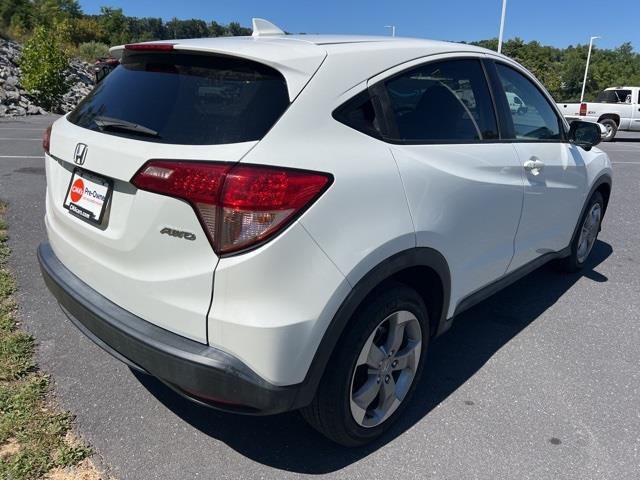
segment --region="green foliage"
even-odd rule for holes
[[[101,7],[101,13],[98,17],[98,21],[104,36],[101,40],[102,40],[111,45],[118,45],[127,43],[130,37],[128,19],[123,13],[122,9],[109,7]]]
[[[22,85],[47,110],[55,109],[59,104],[61,97],[67,92],[68,88],[64,74],[68,64],[68,58],[61,44],[61,38],[65,37],[67,31],[63,28],[52,30],[40,26],[35,29],[33,35],[25,45],[19,61],[22,72]]]
[[[588,45],[577,45],[562,49],[541,45],[536,41],[525,43],[522,39],[516,38],[506,41],[503,45],[503,53],[521,63],[538,77],[558,102],[579,101],[588,51]],[[640,84],[640,55],[634,52],[631,43],[625,43],[618,48],[610,50],[593,49],[585,98],[592,101],[598,93],[607,87]],[[497,49],[497,39],[493,39],[473,43],[493,50]]]
[[[69,34],[69,41],[73,46],[93,41],[113,45],[143,41],[182,38],[191,38],[245,35],[251,35],[251,29],[241,26],[237,21],[225,26],[213,21],[209,23],[199,19],[173,19],[165,23],[161,18],[147,17],[143,18],[129,17],[124,14],[122,9],[102,6],[99,15],[84,15],[77,0],[0,0],[0,30],[9,36],[21,40],[30,36],[38,26],[53,28],[57,25],[64,22],[70,25]]]
[[[77,49],[77,56],[83,60],[89,62],[93,62],[97,59],[101,57],[105,57],[109,55],[109,48],[106,44],[94,41],[91,41],[80,44]]]

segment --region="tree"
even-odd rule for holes
[[[214,21],[212,21],[209,27],[209,36],[213,37],[217,37],[224,36],[226,32],[226,31],[225,27],[221,25]]]
[[[34,21],[32,13],[32,6],[29,0],[2,0],[0,3],[0,27],[10,35],[18,37],[21,37],[32,29]]]
[[[228,26],[228,31],[229,35],[234,36],[242,36],[251,35],[251,30],[247,28],[243,27],[237,22],[230,22]]]
[[[101,12],[97,19],[103,32],[105,32],[105,38],[102,40],[111,45],[117,45],[127,43],[130,41],[129,23],[127,18],[123,13],[122,9],[102,6],[100,10]]]
[[[208,36],[209,31],[206,22],[197,19],[181,20],[174,17],[171,21],[167,22],[166,28],[169,38],[179,39],[184,38],[199,38]]]
[[[33,36],[25,43],[19,62],[22,73],[22,85],[46,110],[55,110],[59,106],[61,98],[67,91],[68,87],[64,73],[68,65],[68,59],[60,42],[58,32],[42,26],[38,26],[34,31]]]

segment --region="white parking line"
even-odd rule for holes
[[[0,138],[0,140],[7,141],[42,141],[42,139],[40,138]]]
[[[33,156],[15,155],[0,155],[0,158],[6,158],[25,159],[42,159],[45,157],[43,156]]]
[[[636,165],[640,165],[640,162],[635,162],[613,161],[612,164],[623,164]]]
[[[41,128],[37,128],[21,127],[0,127],[0,130],[23,130],[38,131],[42,131],[45,129]]]

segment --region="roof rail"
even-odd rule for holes
[[[271,36],[280,35],[285,35],[285,32],[278,27],[274,24],[264,19],[258,18],[253,18],[252,21],[253,27],[253,31],[252,36],[255,37]]]

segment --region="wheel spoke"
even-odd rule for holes
[[[369,377],[365,383],[358,391],[353,394],[352,398],[354,403],[360,407],[366,410],[379,393],[381,388],[378,379],[379,377],[376,375],[369,375]]]
[[[384,351],[378,346],[372,343],[370,347],[366,362],[367,365],[375,369],[379,368],[380,363],[384,360],[386,356]]]
[[[378,409],[381,411],[383,418],[385,416],[389,409],[397,399],[396,392],[396,383],[392,375],[389,375],[381,382],[379,405]]]
[[[369,356],[371,352],[372,347],[375,346],[373,342],[376,332],[374,331],[369,337],[365,343],[356,362],[356,366],[365,365],[369,365]]]
[[[387,354],[391,354],[391,352],[397,352],[402,344],[406,324],[406,320],[405,316],[401,316],[401,314],[406,312],[400,312],[389,319],[389,329],[387,339],[385,343],[384,349]]]
[[[397,363],[393,368],[394,371],[400,371],[409,368],[415,371],[415,366],[417,362],[420,350],[421,342],[411,342],[410,344],[395,356],[395,360]]]

